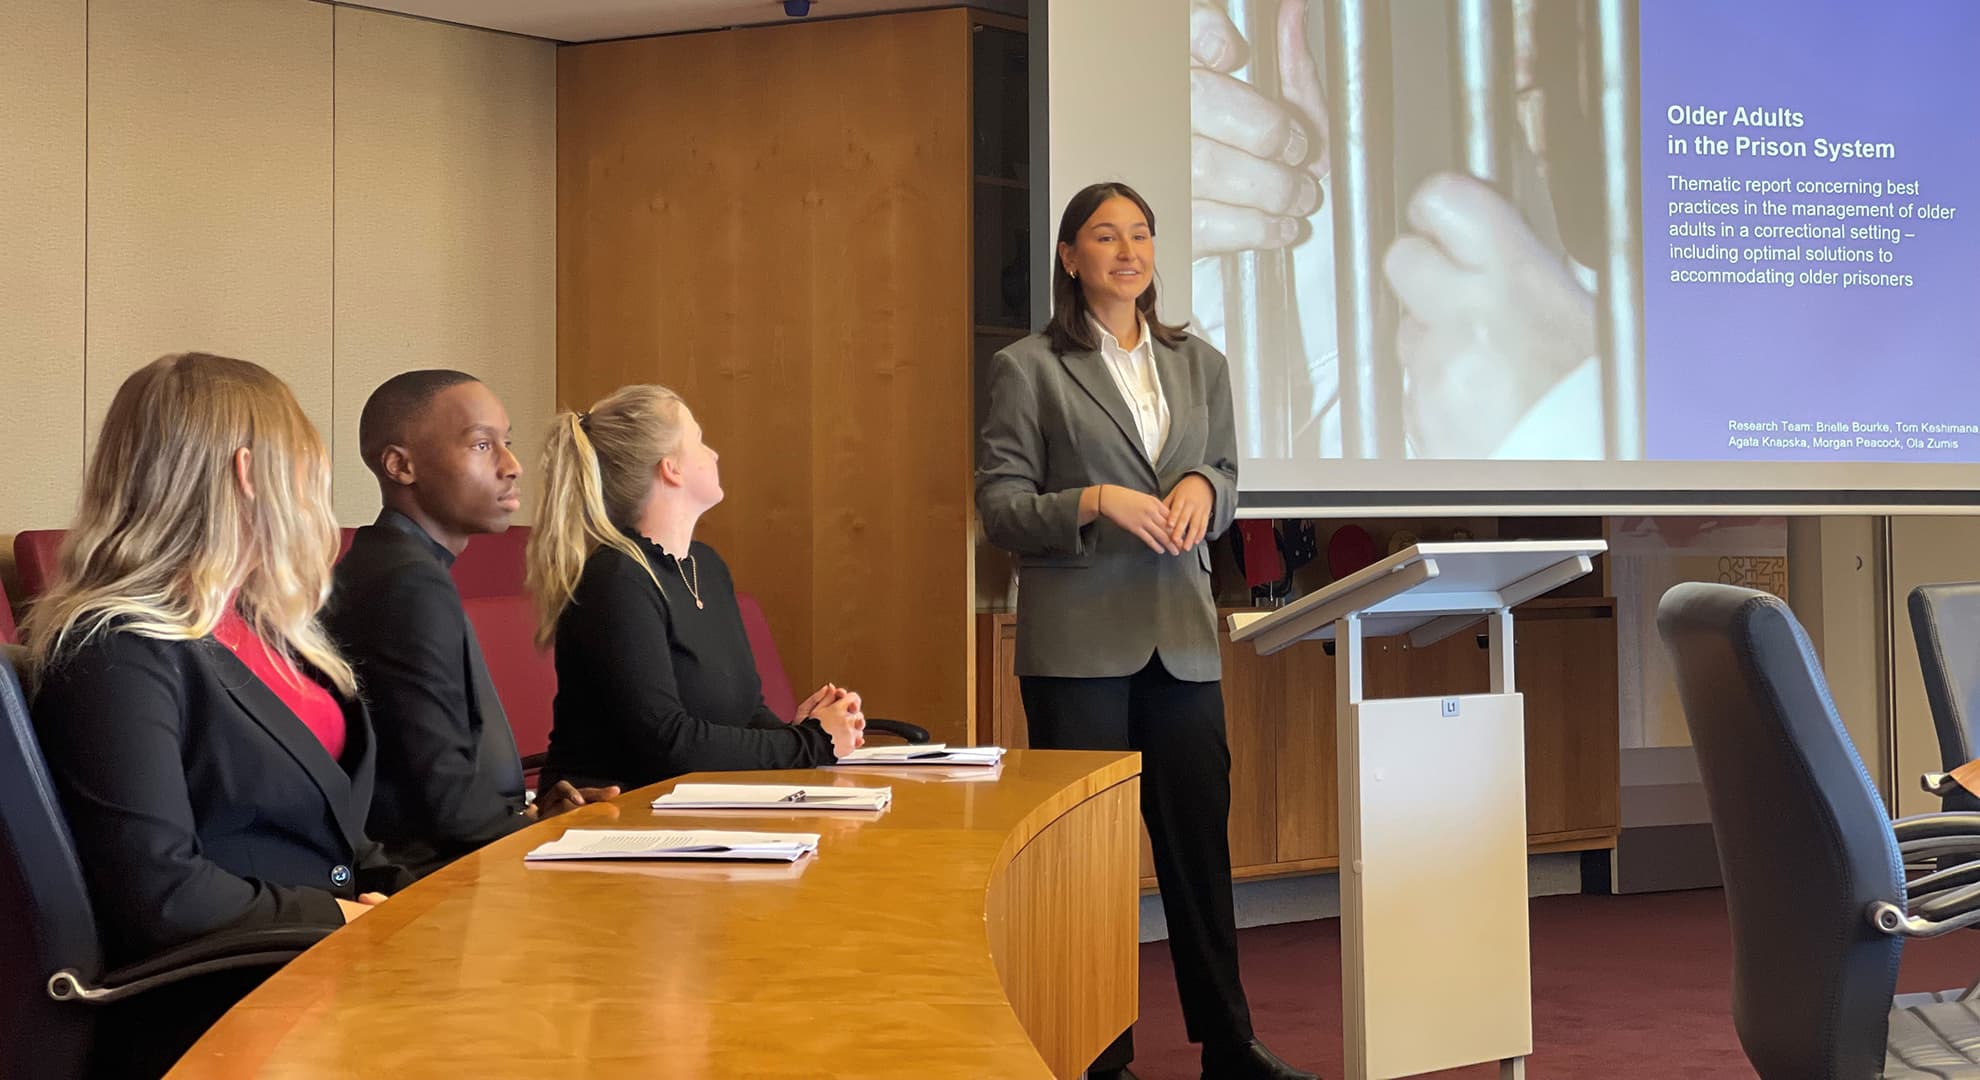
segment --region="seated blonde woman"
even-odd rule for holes
[[[636,385],[620,389],[583,413],[563,413],[554,420],[540,473],[545,499],[527,550],[529,588],[540,610],[539,644],[554,644],[558,689],[543,782],[630,789],[689,772],[803,768],[831,764],[864,741],[860,696],[828,683],[801,704],[798,723],[786,724],[766,706],[728,568],[711,547],[692,538],[700,517],[723,499],[716,455],[684,402],[664,386]]]
[[[77,846],[110,966],[133,963],[215,931],[278,926],[342,926],[409,879],[364,835],[373,779],[373,738],[350,671],[316,624],[338,547],[329,498],[330,474],[323,443],[286,385],[261,367],[239,360],[192,352],[164,357],[128,377],[112,402],[88,465],[80,508],[65,540],[56,579],[23,623],[36,689],[32,707],[37,732]],[[148,1016],[117,1028],[146,1035],[127,1051],[168,1062],[247,986],[235,977],[198,992],[142,998]],[[154,1071],[154,1060],[119,1070],[121,1076]]]

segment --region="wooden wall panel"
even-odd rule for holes
[[[872,89],[818,122],[804,119],[801,104],[792,121],[813,131],[815,151],[840,173],[839,190],[821,189],[809,199],[812,226],[823,242],[806,271],[814,284],[809,308],[826,326],[814,356],[840,356],[819,366],[812,401],[818,421],[813,437],[814,543],[813,683],[829,678],[869,689],[877,715],[907,714],[959,742],[971,732],[970,695],[972,428],[970,277],[966,261],[970,225],[970,36],[966,11],[957,10],[890,17],[867,33],[847,22],[847,41],[821,50],[787,27],[791,62],[814,85],[858,86],[853,71]]]
[[[537,505],[533,472],[552,410],[555,364],[555,46],[546,42],[343,7],[335,8],[336,40],[334,433],[339,517],[347,523],[369,522],[378,512],[377,489],[356,451],[361,406],[379,383],[403,370],[457,368],[483,379],[502,399],[514,426],[516,450],[525,465],[523,522]]]
[[[112,396],[131,371],[167,352],[198,348],[259,362],[287,381],[320,431],[331,430],[332,7],[260,0],[94,0],[89,4],[87,426],[90,439]]]
[[[8,255],[0,264],[0,357],[5,357],[7,413],[21,422],[0,423],[0,458],[9,464],[0,474],[0,505],[7,509],[0,533],[65,525],[72,508],[83,460],[85,189],[86,73],[86,8],[72,0],[11,0],[0,8],[0,147],[0,244]]]
[[[871,713],[918,721],[946,741],[967,740],[973,703],[969,529],[968,22],[961,9],[570,47],[560,51],[558,117],[558,391],[561,404],[583,407],[625,382],[662,382],[683,393],[721,457],[726,501],[706,517],[697,535],[724,553],[740,587],[761,599],[799,695],[827,679],[862,690]]]

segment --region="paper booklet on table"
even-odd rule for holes
[[[769,784],[696,784],[678,784],[672,791],[657,797],[651,804],[653,809],[733,809],[810,811],[825,810],[855,810],[876,811],[885,809],[891,803],[891,787],[827,787]]]
[[[838,758],[838,765],[949,765],[991,766],[1000,762],[1006,750],[995,746],[948,747],[944,744],[867,746]]]
[[[596,859],[752,860],[792,862],[817,850],[819,834],[746,832],[714,830],[671,831],[652,830],[569,829],[558,839],[541,845],[526,854],[525,861]]]

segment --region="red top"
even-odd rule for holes
[[[328,690],[301,673],[290,663],[268,647],[237,612],[230,609],[213,631],[215,639],[228,648],[291,710],[323,745],[333,759],[340,759],[347,739],[343,709]]]

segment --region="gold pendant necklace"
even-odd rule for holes
[[[698,592],[698,566],[694,566],[694,579],[690,581],[687,572],[681,569],[683,562],[694,565],[694,557],[690,555],[676,560],[676,569],[684,584],[689,590],[695,602],[697,609],[704,609],[705,606]]]

